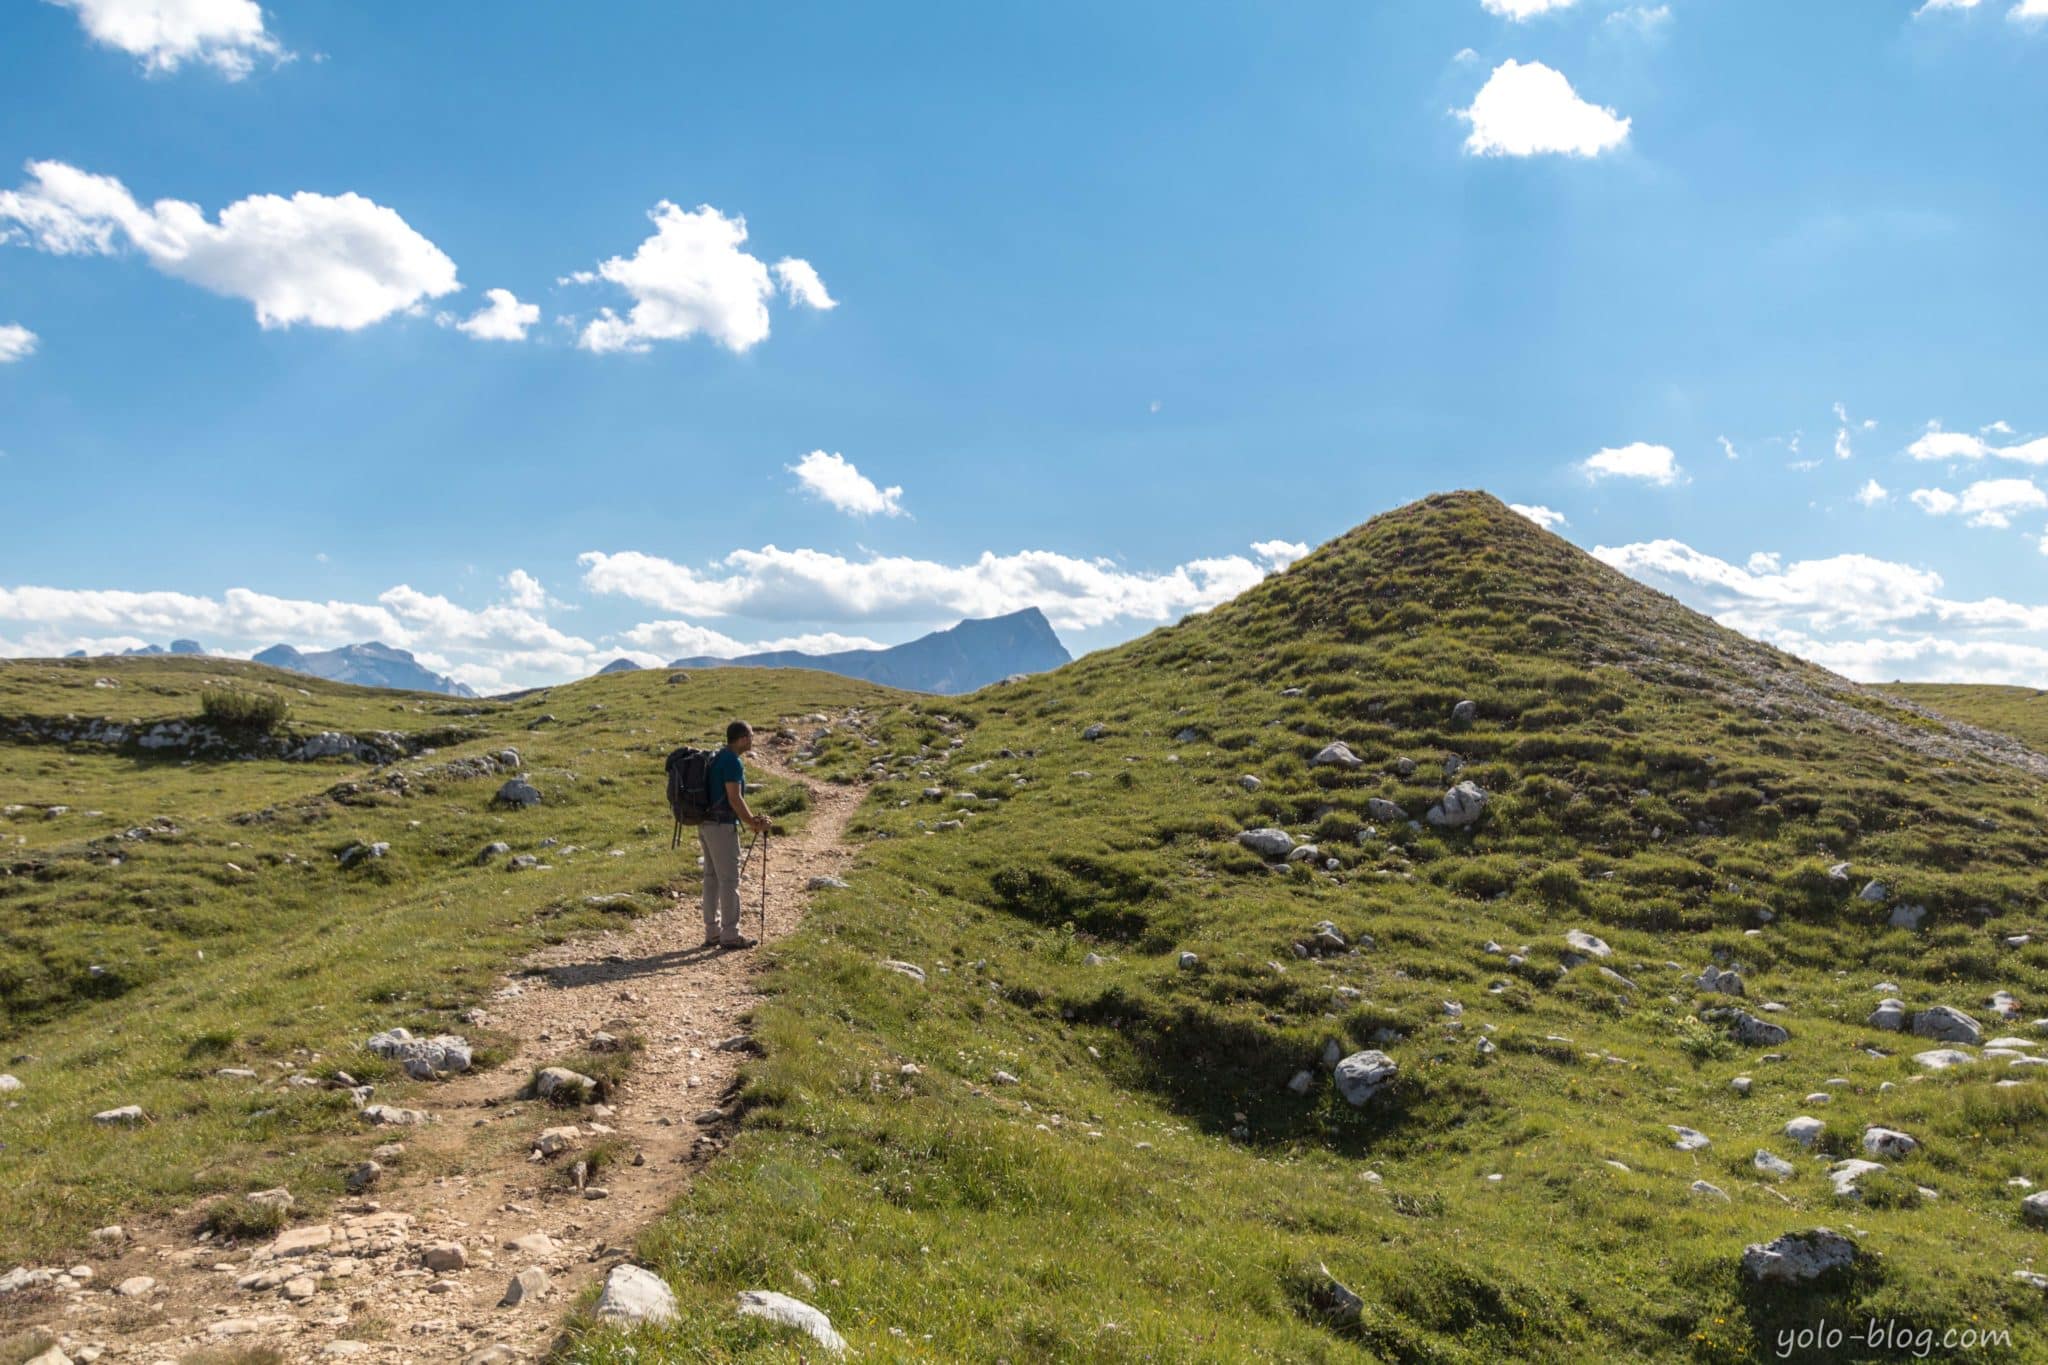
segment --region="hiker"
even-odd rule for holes
[[[746,949],[757,943],[740,932],[741,902],[739,879],[741,856],[739,828],[742,823],[758,834],[767,832],[772,821],[753,812],[744,798],[745,774],[741,757],[753,747],[754,732],[748,723],[736,719],[727,726],[725,746],[712,755],[708,769],[708,814],[697,830],[703,854],[703,911],[706,947]]]

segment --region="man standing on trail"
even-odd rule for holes
[[[740,933],[741,903],[739,880],[741,857],[739,826],[744,824],[758,835],[766,832],[772,821],[753,812],[745,799],[745,771],[740,757],[753,747],[754,735],[750,724],[736,719],[727,726],[725,746],[712,757],[708,771],[708,819],[697,828],[703,855],[703,911],[706,946],[745,950],[758,942]]]

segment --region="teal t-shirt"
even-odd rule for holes
[[[735,815],[726,794],[726,783],[737,783],[744,793],[745,779],[744,769],[739,755],[729,748],[723,746],[713,757],[708,769],[709,797],[709,808],[712,815],[719,819],[732,819]]]

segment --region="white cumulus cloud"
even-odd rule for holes
[[[1472,126],[1464,145],[1470,155],[1527,157],[1544,153],[1593,157],[1622,145],[1629,133],[1632,120],[1580,98],[1564,75],[1540,62],[1522,63],[1509,59],[1496,68],[1469,108],[1456,112]]]
[[[1908,447],[1908,454],[1917,461],[1978,460],[1990,457],[2031,465],[2048,465],[2048,436],[2007,445],[1994,445],[1987,437],[1993,435],[2012,436],[2012,428],[2000,420],[1984,428],[1980,434],[1944,430],[1938,422],[1929,424],[1928,429]]]
[[[1635,479],[1661,486],[1671,486],[1681,478],[1682,472],[1673,452],[1668,446],[1639,442],[1635,442],[1623,447],[1602,449],[1581,462],[1579,468],[1589,479],[1596,480],[1613,477]]]
[[[163,273],[252,304],[259,324],[267,329],[300,323],[352,331],[459,288],[454,262],[392,210],[352,192],[334,196],[302,191],[292,196],[256,195],[229,204],[213,222],[194,204],[167,198],[142,207],[119,180],[53,161],[30,161],[28,184],[0,193],[0,235],[58,255],[110,254],[124,241]]]
[[[28,328],[19,324],[0,324],[0,364],[12,363],[25,359],[34,353],[39,343],[38,335]]]
[[[1570,8],[1576,0],[1482,0],[1483,8],[1489,13],[1520,22],[1543,14]]]
[[[2008,478],[1980,481],[1970,484],[1960,495],[1941,489],[1918,489],[1909,494],[1911,501],[1931,515],[1942,516],[1958,513],[1967,517],[1971,526],[1998,528],[2009,527],[2013,513],[2048,508],[2048,495],[2030,479]]]
[[[1875,478],[1871,478],[1860,488],[1855,496],[1857,502],[1866,507],[1879,505],[1889,500],[1892,494]]]
[[[985,552],[973,562],[954,564],[891,555],[856,559],[813,549],[783,550],[772,545],[728,554],[707,572],[639,551],[582,554],[585,587],[594,593],[622,596],[684,616],[843,622],[874,620],[934,621],[999,615],[1037,605],[1059,629],[1087,629],[1121,621],[1165,621],[1227,601],[1267,576],[1274,562],[1237,555],[1192,560],[1162,572],[1130,571],[1106,559],[1084,559],[1049,551]]]
[[[837,302],[829,293],[814,267],[807,261],[796,258],[783,258],[774,264],[773,271],[777,282],[792,303],[820,310],[828,310],[838,307]]]
[[[702,334],[733,352],[745,352],[770,333],[769,301],[776,291],[769,267],[743,248],[750,235],[743,215],[727,216],[708,204],[689,212],[664,199],[648,214],[656,229],[629,257],[614,256],[600,263],[595,272],[574,272],[563,281],[582,284],[603,281],[620,287],[634,300],[624,317],[607,308],[583,327],[578,344],[592,352],[646,351],[654,341],[685,339]],[[806,262],[786,257],[782,281],[792,299],[816,309],[835,306],[818,275]]]
[[[859,472],[856,466],[838,453],[814,450],[787,468],[797,476],[798,485],[803,491],[842,512],[861,517],[877,515],[896,517],[905,514],[901,504],[902,486],[881,488]]]
[[[1291,542],[1279,539],[1252,543],[1251,548],[1255,556],[1269,565],[1276,572],[1282,571],[1308,554],[1311,547],[1302,542]]]
[[[1510,503],[1510,509],[1547,530],[1553,530],[1569,524],[1564,514],[1542,505],[1529,505]]]
[[[1753,558],[1748,567],[1738,566],[1672,539],[1595,549],[1595,556],[1632,576],[1671,593],[1729,627],[1863,681],[1911,680],[1997,682],[2036,686],[2048,685],[2048,650],[2040,642],[2048,628],[2048,607],[1994,598],[1960,600],[1945,597],[1940,573],[1857,553],[1783,564]]]
[[[538,305],[522,303],[510,290],[493,288],[486,291],[487,304],[469,317],[455,324],[457,329],[475,338],[483,340],[520,341],[525,339],[528,330],[540,320],[540,309]]]
[[[249,74],[258,59],[285,60],[289,55],[267,30],[261,8],[252,0],[51,0],[76,12],[82,27],[93,41],[136,56],[149,72],[170,72],[191,61],[211,66],[232,81]]]
[[[862,636],[830,632],[812,632],[744,643],[724,633],[683,620],[660,620],[637,624],[621,634],[623,639],[658,654],[663,663],[681,657],[733,658],[741,655],[791,650],[814,654],[885,648],[882,642]]]

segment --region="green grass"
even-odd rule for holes
[[[884,690],[815,673],[746,671],[669,687],[663,671],[607,676],[503,704],[367,690],[216,660],[96,660],[0,663],[0,735],[19,717],[194,718],[221,678],[291,696],[293,732],[388,730],[426,736],[441,747],[378,773],[354,761],[187,761],[76,745],[0,742],[0,791],[17,810],[0,819],[0,1066],[25,1082],[0,1108],[0,1242],[9,1264],[77,1252],[92,1226],[276,1185],[290,1187],[304,1215],[341,1195],[344,1171],[384,1135],[364,1129],[343,1090],[284,1086],[293,1073],[325,1079],[342,1070],[378,1086],[377,1099],[432,1108],[432,1092],[360,1049],[369,1034],[391,1026],[465,1033],[494,1059],[491,1033],[457,1023],[530,948],[609,925],[695,883],[695,858],[671,852],[660,762],[672,746],[714,738],[734,713],[759,721],[890,698]],[[502,777],[437,777],[441,764],[512,746],[546,798],[541,808],[515,812],[490,805]],[[552,870],[515,873],[474,859],[494,839],[539,856]],[[93,1112],[140,1103],[152,1121],[134,1130],[96,1127]],[[775,782],[763,798],[785,823],[802,821],[800,795]],[[336,855],[357,842],[388,842],[388,855],[342,871]],[[254,1069],[257,1081],[216,1076],[221,1069]],[[162,818],[146,839],[117,837]],[[410,775],[402,789],[381,784],[392,772]],[[608,1053],[608,1075],[628,1060]]]
[[[804,932],[778,946],[739,1138],[641,1247],[685,1298],[678,1325],[629,1336],[586,1328],[564,1354],[577,1362],[791,1357],[790,1340],[731,1313],[737,1290],[778,1288],[818,1304],[864,1355],[928,1360],[1774,1360],[1781,1329],[1875,1316],[1919,1329],[2010,1329],[2013,1346],[1976,1359],[2048,1359],[2048,1305],[2009,1274],[2048,1255],[2048,1235],[2020,1224],[2015,1174],[2047,1183],[2048,1085],[1998,1089],[1999,1063],[1923,1078],[1908,1057],[1929,1044],[1864,1028],[1880,979],[1977,1014],[1992,989],[2048,998],[2048,951],[2039,940],[2048,842],[2039,782],[1840,680],[1727,634],[1474,495],[1390,513],[1219,610],[1042,677],[885,713],[885,768],[854,826],[865,845],[846,890],[821,894]],[[1819,1157],[1802,1154],[1779,1130],[1834,1078],[1825,1146],[1847,1156],[1868,1121],[1905,1129],[1924,1144],[1862,1208],[1835,1204]],[[1736,1273],[1744,1244],[1820,1224],[1852,1228],[1871,1256],[1849,1281],[1804,1294],[1757,1294]],[[1786,1003],[1784,1061],[1733,1043],[1682,979],[1723,954],[1744,965],[1751,999]],[[1494,800],[1473,832],[1368,824],[1371,796],[1424,812],[1450,751]],[[1403,1074],[1385,1103],[1357,1112],[1335,1096],[1318,1056],[1373,1045],[1384,1034]],[[1261,824],[1316,837],[1340,869],[1271,874],[1232,837]],[[1873,876],[1931,907],[1922,933],[1894,930],[1853,892]],[[1599,933],[1634,989],[1560,962],[1567,928]],[[1291,948],[1324,919],[1374,945],[1358,954],[1299,960]],[[1365,1299],[1356,1324],[1329,1318],[1321,1264]],[[1759,1146],[1795,1161],[1797,1175],[1769,1190],[1749,1165]],[[1366,761],[1351,774],[1307,762],[1338,738]],[[1710,1149],[1677,1152],[1667,1123],[1705,1130]],[[923,965],[923,986],[878,965],[887,958]],[[1480,702],[1476,725],[1449,720],[1462,697]],[[2034,945],[2004,950],[1997,937],[2031,928]],[[1318,1077],[1307,1097],[1286,1088],[1301,1068]],[[1837,859],[1854,864],[1848,888],[1825,876]],[[1482,947],[1529,948],[1520,968]],[[982,800],[924,800],[932,785]]]
[[[1895,683],[1880,689],[1953,719],[2018,738],[2033,749],[2048,752],[2048,692],[2024,687],[1992,685]]]
[[[731,1311],[737,1290],[780,1289],[819,1305],[868,1360],[1765,1361],[1787,1327],[1878,1318],[1912,1330],[2010,1330],[2011,1344],[1971,1359],[2048,1360],[2048,1303],[2010,1274],[2048,1259],[2048,1233],[2022,1225],[2014,1176],[2048,1185],[2048,1084],[1995,1063],[1923,1077],[1909,1055],[1930,1045],[1865,1027],[1879,980],[1998,1025],[1983,1004],[1999,988],[2048,1015],[2048,816],[2039,779],[1966,743],[1937,718],[1735,637],[1472,494],[1385,515],[1222,608],[1053,673],[954,699],[913,699],[811,674],[718,674],[716,695],[631,673],[444,717],[447,701],[315,687],[292,697],[292,728],[477,729],[409,769],[515,743],[549,799],[540,812],[491,812],[492,779],[384,796],[321,793],[365,773],[345,764],[157,764],[39,745],[0,749],[9,787],[74,810],[0,823],[21,873],[0,885],[9,1051],[38,1053],[0,1149],[0,1244],[55,1249],[123,1209],[283,1183],[316,1208],[367,1139],[332,1092],[216,1086],[220,1065],[369,1073],[400,1102],[430,1102],[354,1050],[375,1027],[441,1030],[529,945],[602,922],[586,896],[626,889],[645,901],[678,878],[656,776],[665,749],[723,721],[866,703],[869,717],[820,744],[819,776],[868,782],[849,889],[819,893],[803,931],[774,945],[737,1137],[640,1247],[685,1300],[677,1325],[627,1335],[578,1324],[560,1353],[576,1363],[798,1358],[788,1336]],[[1852,1230],[1868,1256],[1852,1276],[1806,1293],[1756,1293],[1736,1273],[1744,1244],[1819,1225]],[[1784,1002],[1782,1061],[1736,1043],[1684,977],[1719,959],[1742,965],[1752,1008]],[[0,714],[109,713],[90,668],[0,667]],[[1833,1201],[1824,1171],[1878,1121],[1922,1142],[1854,1208]],[[1336,1097],[1318,1059],[1327,1044],[1385,1047],[1402,1069],[1383,1102],[1355,1111]],[[1373,819],[1367,801],[1393,799],[1417,817],[1443,792],[1448,752],[1492,800],[1469,832]],[[1263,824],[1315,839],[1339,867],[1270,872],[1233,837]],[[492,837],[528,851],[546,834],[586,849],[538,875],[470,865]],[[182,833],[129,845],[118,868],[92,861],[82,840],[159,814]],[[1929,910],[1919,933],[1895,929],[1854,891],[1873,877]],[[113,691],[184,686],[162,714],[193,715],[206,670],[187,664]],[[1562,957],[1570,928],[1604,937],[1621,983]],[[92,1129],[84,1115],[133,1098],[158,1120],[132,1133]],[[1358,954],[1294,955],[1324,919],[1364,947]],[[340,874],[332,855],[357,838],[390,841],[389,857]],[[1813,1155],[1782,1137],[1784,1121],[1810,1111],[1829,1124]],[[1334,1319],[1322,1265],[1365,1301],[1357,1321]],[[1794,1162],[1795,1176],[1768,1186],[1749,1165],[1760,1146]],[[1365,761],[1351,773],[1308,762],[1339,738]],[[1702,1129],[1713,1146],[1680,1153],[1666,1124]],[[801,820],[794,793],[769,791],[761,804]],[[922,985],[880,963],[919,963]]]

